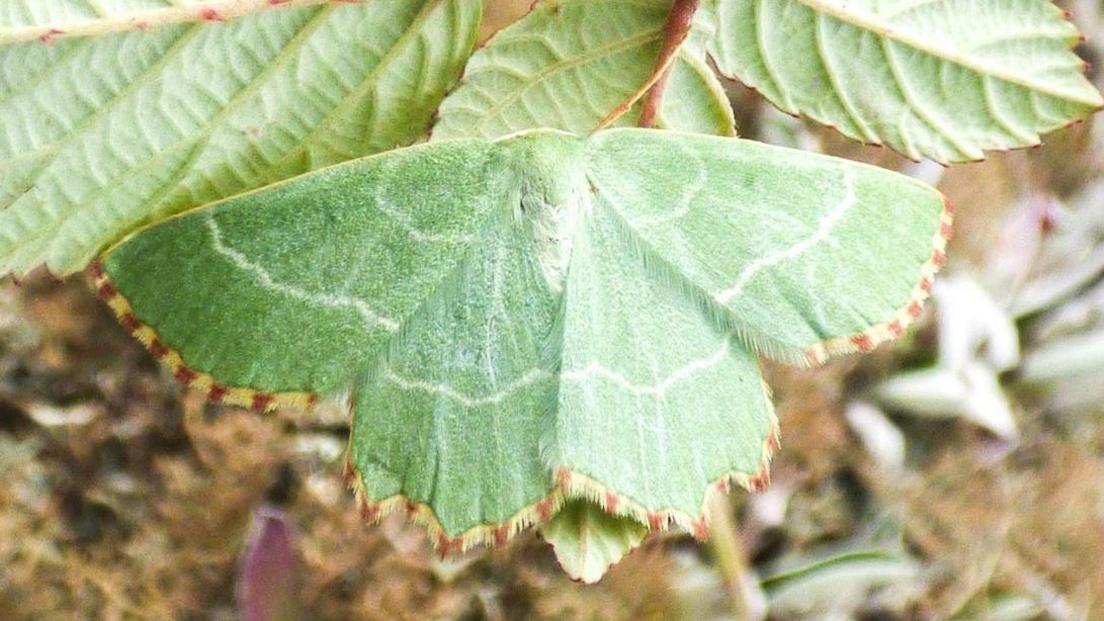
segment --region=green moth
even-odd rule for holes
[[[778,441],[777,422],[759,368],[758,355],[799,364],[818,364],[832,354],[867,350],[898,335],[917,314],[943,258],[952,216],[938,192],[902,175],[852,162],[735,139],[641,129],[615,129],[584,137],[548,130],[526,131],[494,141],[460,139],[429,143],[345,163],[191,211],[136,232],[107,250],[95,267],[98,287],[123,323],[184,381],[219,401],[265,410],[349,391],[355,398],[348,470],[368,519],[401,508],[426,525],[442,553],[505,540],[528,525],[551,518],[567,497],[583,497],[657,530],[677,524],[703,535],[705,497],[734,483],[755,489],[765,484],[769,454]]]

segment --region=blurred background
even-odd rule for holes
[[[839,155],[903,171],[941,188],[958,211],[950,261],[920,324],[897,343],[812,370],[768,366],[784,436],[768,491],[752,496],[738,490],[718,512],[711,541],[703,546],[683,533],[652,537],[594,586],[575,585],[560,572],[549,547],[531,532],[502,550],[475,552],[450,562],[435,559],[420,530],[395,515],[376,528],[363,524],[340,478],[347,427],[342,407],[324,406],[310,418],[282,412],[266,416],[205,404],[201,395],[183,392],[117,324],[80,276],[59,283],[44,275],[0,286],[0,619],[234,619],[268,609],[287,619],[885,619],[1104,620],[1104,124],[1087,122],[1049,136],[1046,146],[947,169],[860,145],[780,113],[738,84],[728,85],[742,136]],[[1104,53],[1104,2],[1075,0],[1064,4],[1089,40],[1078,52],[1094,64]],[[486,35],[524,12],[529,2],[490,2]]]

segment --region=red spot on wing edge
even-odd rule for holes
[[[769,471],[764,471],[759,474],[749,479],[748,486],[751,491],[757,493],[765,491],[770,486],[770,476]]]
[[[440,533],[437,538],[437,550],[441,557],[445,557],[449,555],[455,543],[460,541],[451,539],[443,533]]]
[[[887,326],[890,333],[895,337],[901,336],[904,332],[904,328],[902,324],[898,319],[893,319]]]
[[[864,333],[852,336],[851,339],[852,344],[860,351],[865,352],[870,352],[873,348],[873,343],[869,335]]]
[[[190,369],[184,366],[180,366],[174,373],[174,378],[183,384],[188,385],[195,381],[197,374]]]
[[[207,397],[209,401],[216,403],[220,402],[224,398],[228,391],[227,387],[216,383],[211,385],[208,391]]]
[[[361,518],[368,522],[373,523],[379,518],[380,512],[380,507],[376,504],[363,501],[360,507]]]
[[[663,530],[666,525],[666,516],[659,513],[648,513],[647,516],[648,523],[651,530],[656,531]]]
[[[709,530],[705,518],[699,517],[692,522],[691,527],[692,533],[694,538],[699,541],[704,541],[708,539],[709,535]]]
[[[132,313],[127,312],[122,315],[119,320],[121,325],[127,332],[132,334],[138,331],[141,327],[140,323]]]
[[[251,402],[251,409],[258,412],[263,412],[269,409],[274,400],[274,395],[267,393],[257,393],[253,395]]]
[[[615,513],[620,503],[620,500],[617,494],[612,491],[607,491],[605,495],[606,511],[611,513]]]
[[[159,339],[155,338],[149,343],[148,349],[155,358],[161,359],[168,355],[169,350]]]
[[[773,454],[773,453],[781,449],[781,445],[779,435],[777,429],[772,429],[769,435],[767,440],[767,444],[769,452]]]
[[[547,521],[552,518],[553,508],[553,500],[550,498],[546,498],[537,503],[536,509],[541,521]]]

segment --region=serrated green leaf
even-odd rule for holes
[[[340,165],[182,215],[134,234],[106,253],[99,289],[125,324],[184,380],[218,400],[261,408],[310,402],[303,392],[330,393],[352,388],[357,392],[349,459],[369,518],[403,507],[429,526],[444,551],[505,539],[528,524],[549,519],[564,496],[595,499],[608,511],[660,528],[673,524],[702,529],[705,496],[732,482],[755,486],[776,437],[776,425],[751,348],[775,337],[803,348],[812,337],[871,344],[871,326],[915,298],[914,283],[931,268],[925,252],[941,222],[941,197],[904,176],[876,168],[740,140],[654,130],[618,129],[581,137],[546,130],[525,132],[497,141],[459,140],[434,142]],[[770,322],[760,324],[756,306],[771,310]],[[742,296],[725,294],[739,284]]]
[[[563,570],[572,578],[587,583],[596,583],[613,564],[617,563],[629,552],[640,545],[648,533],[646,526],[632,519],[610,515],[592,502],[575,499],[567,502],[553,519],[540,527],[541,536],[551,544]]]
[[[667,82],[657,124],[659,128],[721,136],[735,136],[736,132],[733,111],[726,94],[713,71],[706,62],[704,53],[698,54],[688,47],[684,47],[673,64]],[[631,114],[617,125],[624,126],[637,115]]]
[[[473,54],[459,88],[444,100],[433,133],[434,140],[464,137],[495,138],[524,129],[546,127],[581,133],[590,130],[648,80],[654,70],[671,0],[572,0],[540,3],[528,15],[495,35],[485,47]],[[705,63],[704,36],[695,34],[675,59],[658,123],[660,127],[730,136],[735,133],[731,108],[715,75]],[[633,125],[640,114],[634,110],[620,118],[619,125]],[[712,27],[707,12],[694,25],[704,31]]]
[[[268,10],[277,4],[284,8],[317,5],[331,0],[218,0],[0,0],[0,45],[38,40],[46,43],[69,37],[92,37],[133,30],[144,30],[168,24],[203,21],[223,21]]]
[[[1037,144],[1041,133],[1057,129],[1100,108],[1102,97],[1083,75],[1083,62],[1069,50],[1078,42],[1078,32],[1049,0],[715,0],[719,28],[710,50],[720,70],[757,89],[780,109],[834,126],[850,138],[891,147],[913,159],[928,157],[944,163],[982,159],[984,150],[1013,148]]]
[[[142,223],[326,165],[411,143],[425,135],[435,108],[457,77],[475,42],[481,6],[470,0],[375,0],[362,4],[335,3],[301,8],[272,8],[225,23],[182,23],[97,37],[61,38],[49,44],[33,41],[0,47],[0,113],[5,130],[0,137],[0,273],[23,273],[43,263],[60,275],[79,269],[102,248]],[[32,19],[37,24],[84,24],[96,5],[116,21],[175,3],[108,0],[98,2],[2,0],[0,37]],[[191,3],[187,10],[213,3]]]

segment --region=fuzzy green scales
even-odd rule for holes
[[[665,511],[674,518],[699,515],[710,483],[757,474],[775,421],[754,352],[794,362],[826,341],[862,334],[905,307],[931,262],[933,234],[939,230],[943,203],[938,193],[908,178],[869,166],[739,140],[626,128],[581,137],[549,131],[526,132],[496,141],[454,140],[403,149],[337,166],[181,215],[128,237],[106,253],[102,266],[138,316],[191,367],[229,385],[268,391],[355,392],[351,458],[369,500],[404,496],[429,507],[447,536],[510,520],[550,493],[555,471],[576,473],[621,495],[623,511]]]

